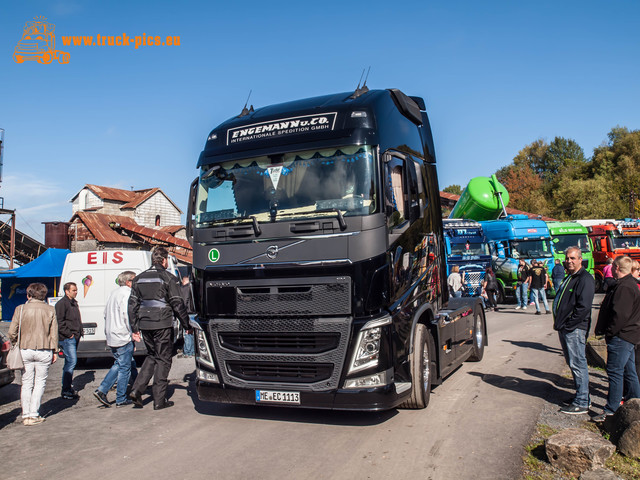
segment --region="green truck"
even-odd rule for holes
[[[564,263],[565,255],[565,249],[572,246],[577,246],[581,249],[583,259],[582,263],[584,268],[593,275],[594,273],[594,261],[592,251],[592,246],[588,236],[588,231],[586,227],[574,221],[563,222],[553,221],[548,221],[547,224],[552,241],[554,257]]]

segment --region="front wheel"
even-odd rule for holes
[[[476,305],[474,312],[474,320],[473,339],[472,337],[473,345],[472,353],[468,360],[477,362],[482,360],[484,354],[485,338],[486,331],[485,330],[485,317],[483,309]]]
[[[420,409],[427,407],[430,398],[431,386],[435,369],[435,355],[436,353],[433,339],[431,335],[427,330],[426,326],[422,324],[417,324],[414,336],[413,352],[411,354],[410,361],[412,380],[411,395],[409,399],[401,405],[403,408]]]

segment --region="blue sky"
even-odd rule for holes
[[[441,188],[454,183],[464,186],[473,176],[488,175],[510,162],[520,149],[540,137],[550,141],[556,136],[575,139],[589,157],[614,125],[640,129],[640,29],[640,1],[418,1],[414,2],[348,1],[299,2],[141,1],[4,0],[0,8],[0,128],[6,129],[3,178],[0,188],[5,208],[17,209],[17,228],[43,241],[42,221],[70,220],[72,197],[87,183],[127,188],[160,187],[185,211],[189,183],[197,174],[195,165],[209,130],[240,111],[251,89],[251,103],[257,107],[305,97],[351,90],[357,85],[362,69],[370,67],[369,88],[396,88],[425,99],[432,124]],[[55,25],[58,49],[70,52],[70,64],[14,63],[12,55],[25,23],[40,15]],[[180,35],[180,47],[62,47],[62,35],[121,35]]]

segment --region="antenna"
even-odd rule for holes
[[[364,83],[362,87],[363,89],[366,88],[366,85],[371,68],[371,66],[369,66],[366,77],[365,76],[365,80]]]
[[[369,73],[367,71],[367,75],[364,82],[361,87],[361,85],[362,79],[364,75],[365,70],[363,67],[363,71],[361,75],[360,80],[356,89],[354,92],[349,98],[352,99],[358,98],[360,96],[369,91],[368,87],[366,86],[366,82],[368,78]],[[371,66],[370,68],[369,66],[369,72],[370,70]]]
[[[242,117],[248,115],[250,112],[251,111],[247,109],[247,105],[252,92],[252,90],[250,90],[249,94],[242,110],[240,115],[237,117]]]

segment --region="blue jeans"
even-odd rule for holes
[[[619,408],[623,393],[623,386],[627,387],[628,398],[640,398],[640,385],[636,371],[635,364],[635,345],[620,338],[615,336],[607,339],[607,351],[608,355],[606,369],[609,381],[609,386],[607,402],[604,408],[604,414],[612,414]]]
[[[191,334],[184,333],[184,338],[183,355],[188,356],[194,356],[195,354],[194,341],[194,337],[193,333]]]
[[[74,370],[77,363],[77,347],[80,339],[72,338],[66,338],[59,343],[63,351],[65,362],[63,367],[62,382],[62,392],[70,393],[73,391],[72,386],[72,379]]]
[[[566,361],[572,373],[573,377],[576,394],[573,405],[581,407],[588,408],[589,404],[589,375],[585,349],[586,345],[587,331],[579,329],[576,329],[570,332],[559,331],[559,338]]]
[[[540,288],[538,289],[532,289],[533,299],[535,304],[536,310],[536,311],[540,312],[539,303],[539,299],[541,299],[543,304],[544,304],[545,310],[547,312],[549,312],[549,306],[547,302],[546,293],[544,288]]]
[[[516,287],[516,293],[517,305],[522,307],[526,307],[528,303],[527,299],[528,287],[528,283],[519,283]]]
[[[127,399],[126,392],[131,372],[132,361],[134,349],[133,341],[121,347],[110,347],[115,360],[113,365],[98,388],[99,391],[106,395],[117,380],[116,403],[122,403]]]

